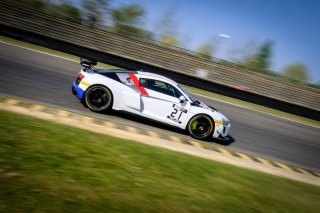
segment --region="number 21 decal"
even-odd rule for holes
[[[167,118],[172,120],[180,124],[181,124],[180,118],[181,118],[182,113],[186,113],[189,111],[185,109],[178,105],[174,104],[173,105],[173,110],[169,116],[167,116]]]

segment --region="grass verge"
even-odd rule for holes
[[[224,101],[233,104],[239,105],[247,108],[266,113],[281,117],[299,122],[315,126],[320,127],[320,122],[315,120],[310,119],[295,115],[277,110],[259,105],[244,101],[226,96],[221,95],[203,90],[187,86],[183,85],[188,91],[202,95],[204,95],[215,99]],[[28,48],[47,53],[72,60],[79,61],[79,57],[54,50],[50,49],[40,46],[17,40],[3,36],[0,36],[0,41]],[[98,63],[99,67],[107,69],[117,69],[117,67],[102,63]]]
[[[8,112],[0,111],[0,188],[0,212],[108,212],[320,212],[320,188],[310,185],[254,171],[240,168],[191,156],[99,134]]]

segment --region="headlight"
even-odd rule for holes
[[[223,126],[229,126],[230,122],[230,121],[224,118],[222,118]]]

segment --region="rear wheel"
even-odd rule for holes
[[[107,88],[101,85],[95,85],[91,87],[85,92],[84,98],[85,100],[84,101],[86,105],[91,111],[98,112],[104,112],[111,109],[113,99],[111,91]]]
[[[187,126],[188,131],[190,135],[194,138],[199,139],[206,139],[212,136],[212,134],[214,130],[213,120],[208,116],[204,114],[200,114],[195,116],[189,121],[189,122]]]

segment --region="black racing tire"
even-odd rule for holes
[[[86,91],[84,95],[84,100],[83,102],[91,111],[100,113],[108,111],[111,109],[113,101],[113,96],[111,91],[107,87],[100,85],[94,85],[89,88]]]
[[[201,140],[207,139],[212,136],[214,129],[214,123],[212,119],[212,118],[207,115],[203,114],[200,114],[196,115],[189,120],[187,127],[187,129],[189,133],[193,138]]]

